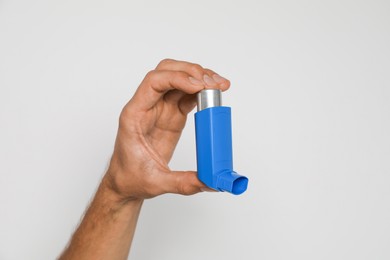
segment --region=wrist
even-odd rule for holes
[[[100,185],[99,189],[105,198],[116,207],[122,207],[128,205],[142,205],[143,199],[130,197],[127,197],[122,194],[121,194],[116,185],[110,172],[107,172],[105,176],[104,176]]]
[[[85,214],[83,220],[73,236],[71,243],[59,259],[127,259],[128,254],[135,230],[136,225],[141,209],[143,200],[125,200],[111,189],[108,180],[105,175],[90,205]]]

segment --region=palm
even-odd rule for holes
[[[164,163],[168,164],[172,156],[186,122],[187,117],[178,107],[179,103],[169,99],[170,93],[166,93],[166,98],[162,98],[152,109],[145,113],[145,124],[143,129],[146,130],[144,135],[154,151],[159,154]]]

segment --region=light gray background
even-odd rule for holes
[[[112,151],[120,110],[131,96],[146,73],[162,59],[168,57],[196,62],[213,69],[232,81],[232,89],[224,95],[225,104],[233,108],[233,118],[235,169],[250,178],[249,190],[242,196],[205,193],[191,197],[167,195],[145,202],[140,219],[130,258],[143,260],[256,259],[390,259],[390,18],[390,1],[173,1],[94,1],[90,0],[54,1],[21,1],[1,0],[0,6],[0,259],[54,259],[63,249],[93,194],[106,167]],[[171,165],[174,169],[195,169],[194,123],[192,113]]]

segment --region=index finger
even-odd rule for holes
[[[213,88],[220,89],[225,92],[230,86],[230,81],[227,79],[222,77],[211,69],[204,68],[200,65],[195,63],[191,63],[186,61],[182,61],[170,59],[165,59],[160,62],[156,68],[156,70],[164,70],[183,71],[195,78],[206,83],[205,86],[207,88]],[[208,80],[204,80],[206,75],[209,77]]]
[[[154,70],[149,72],[141,83],[137,90],[132,99],[139,107],[143,109],[148,110],[155,106],[160,99],[164,96],[164,94],[170,90],[176,89],[183,92],[187,94],[193,94],[198,92],[205,88],[204,83],[192,77],[185,72],[181,71],[160,71]]]

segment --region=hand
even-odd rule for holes
[[[151,198],[166,193],[173,193],[190,195],[201,191],[207,187],[199,181],[194,171],[172,171],[168,165],[186,122],[187,115],[196,105],[196,93],[205,88],[221,89],[223,92],[229,88],[230,82],[214,72],[199,65],[182,61],[166,59],[160,62],[156,69],[149,72],[141,83],[133,97],[125,106],[120,116],[118,133],[113,154],[108,171],[103,181],[112,190],[124,201]]]

